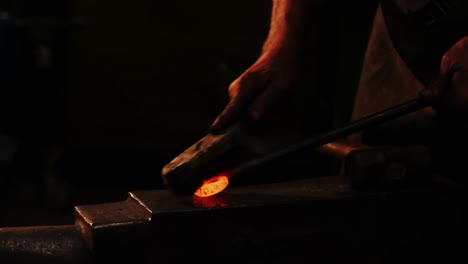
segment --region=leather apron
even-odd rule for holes
[[[417,97],[418,93],[433,79],[436,78],[443,54],[459,39],[465,34],[460,29],[462,24],[459,20],[465,19],[458,5],[467,5],[461,1],[451,1],[451,5],[439,16],[432,16],[434,10],[415,12],[409,15],[404,13],[395,2],[406,2],[395,0],[382,0],[377,8],[364,60],[352,115],[352,119],[354,120],[399,104]],[[347,140],[353,144],[381,145],[386,144],[424,144],[436,140],[440,135],[436,126],[436,116],[431,107],[427,108],[372,129],[351,136]],[[437,8],[432,1],[423,1],[430,2],[429,8]],[[431,22],[428,18],[436,17]],[[450,16],[445,15],[450,11]],[[426,16],[428,11],[431,16]]]

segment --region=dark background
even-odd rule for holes
[[[0,8],[0,226],[70,224],[73,220],[73,205],[124,200],[128,191],[161,188],[160,173],[162,166],[205,134],[209,125],[227,103],[227,85],[256,60],[268,31],[271,8],[271,0],[236,0],[162,1],[138,0],[134,1],[48,0],[1,0]],[[307,35],[310,51],[305,57],[305,77],[290,105],[278,116],[272,130],[284,137],[299,138],[311,135],[318,130],[346,122],[349,116],[376,1],[361,0],[357,1],[329,1],[309,21],[316,30]]]

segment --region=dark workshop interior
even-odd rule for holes
[[[127,1],[55,0],[0,0],[0,228],[69,225],[75,222],[75,206],[117,202],[125,200],[131,191],[164,191],[160,170],[175,157],[205,135],[210,125],[229,100],[227,89],[230,83],[257,59],[268,32],[272,6],[272,0]],[[257,148],[264,152],[300,141],[349,122],[377,2],[372,0],[325,1],[317,15],[308,21],[318,30],[304,36],[311,50],[304,55],[304,73],[289,104],[269,116],[263,121]],[[438,218],[447,232],[437,233],[445,243],[434,245],[430,230],[425,229],[419,234],[408,235],[408,241],[416,241],[421,247],[401,246],[399,253],[377,256],[374,251],[367,254],[364,249],[358,254],[362,263],[420,263],[436,260],[440,263],[462,263],[467,260],[467,241],[455,242],[465,234],[466,212],[458,207],[463,199],[466,180],[466,168],[462,172],[465,159],[442,169],[455,176],[440,180],[456,190],[438,200],[433,193],[405,190],[408,196],[398,197],[395,205],[381,197],[395,215],[387,224],[391,230],[412,233],[411,227],[400,225],[404,218],[424,219],[428,211],[433,224]],[[239,185],[278,183],[341,174],[342,168],[339,161],[316,152],[311,148],[282,158],[253,178],[240,180]],[[314,263],[313,243],[309,249],[308,261],[286,250],[277,263]],[[464,137],[460,129],[439,155],[449,159],[445,152],[464,154],[456,140]],[[329,203],[324,202],[316,212],[305,205],[304,217],[317,213],[314,224],[322,226],[320,211],[335,216],[332,208],[325,209]],[[338,226],[337,230],[350,229],[353,237],[370,241],[379,234],[359,233],[360,228],[351,224]],[[334,259],[347,258],[336,251],[355,242],[351,239],[335,243],[326,242]],[[373,198],[360,197],[366,202],[362,211],[375,216]],[[426,194],[434,203],[424,203],[424,212],[417,204]],[[354,221],[357,226],[373,226],[372,220]],[[384,243],[375,247],[387,253]],[[405,156],[424,154],[415,150]],[[404,204],[405,208],[399,211],[398,204]],[[343,217],[342,213],[336,212],[336,217]],[[327,221],[330,226],[339,222]],[[430,225],[421,221],[421,227]],[[425,163],[419,169],[426,170]]]

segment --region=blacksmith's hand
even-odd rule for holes
[[[230,125],[240,119],[245,118],[254,122],[261,120],[268,111],[285,97],[295,85],[298,77],[298,63],[296,54],[297,50],[286,45],[280,45],[277,47],[272,47],[262,53],[256,62],[231,83],[228,89],[230,100],[226,107],[218,116],[210,127],[210,132],[215,134],[221,132]]]
[[[438,84],[442,86],[442,91],[440,101],[434,108],[437,112],[451,116],[464,116],[468,117],[468,36],[466,36],[461,39],[446,52],[441,61],[440,69],[441,79]]]

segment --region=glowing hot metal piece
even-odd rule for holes
[[[225,189],[228,185],[229,184],[229,180],[227,176],[223,175],[219,175],[212,178],[203,182],[203,184],[194,194],[195,196],[202,197],[208,197],[219,193]]]

